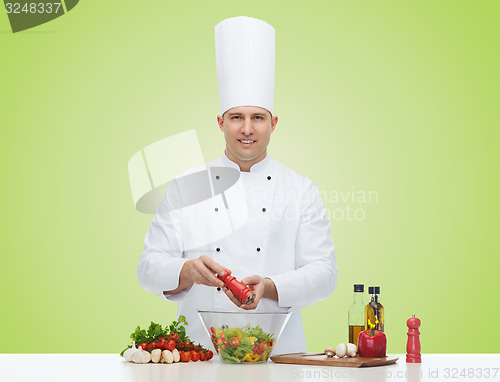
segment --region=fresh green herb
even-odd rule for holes
[[[145,342],[149,343],[153,340],[149,341],[148,340],[148,335],[146,331],[147,330],[141,330],[139,325],[136,329],[130,336],[130,338],[136,342],[136,344],[139,344]]]
[[[181,341],[185,342],[190,340],[186,333],[186,329],[183,325],[188,325],[185,316],[181,315],[178,319],[178,321],[173,321],[168,327],[162,328],[161,324],[151,322],[147,330],[141,329],[139,325],[135,330],[129,337],[136,343],[136,346],[138,346],[142,343],[150,344],[152,342],[157,340],[162,337],[167,338],[169,334],[173,334],[177,333],[179,337],[179,342]],[[128,344],[128,347],[119,354],[123,356],[124,351],[133,346]],[[182,346],[175,345],[181,350]],[[197,346],[201,348],[200,344]]]
[[[188,324],[185,317],[186,316],[180,315],[178,321],[173,321],[171,325],[169,327],[170,333],[176,333],[178,334],[180,339],[184,341],[189,340],[189,339],[186,334],[186,330],[184,326],[180,325],[183,323],[188,326]]]
[[[148,337],[152,338],[156,338],[161,336],[162,334],[163,336],[163,330],[161,325],[153,322],[152,321],[147,331],[147,333]]]

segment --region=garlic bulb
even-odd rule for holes
[[[151,359],[151,355],[148,351],[144,351],[140,345],[139,348],[132,356],[132,361],[135,363],[148,363]]]
[[[138,349],[136,348],[135,341],[133,341],[132,347],[128,349],[123,353],[123,357],[126,361],[131,362],[132,360],[132,356]]]

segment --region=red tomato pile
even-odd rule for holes
[[[162,327],[162,325],[152,322],[148,329],[141,329],[139,325],[134,332],[130,336],[138,348],[142,346],[142,350],[151,352],[156,349],[167,350],[171,352],[175,349],[179,352],[180,362],[199,361],[205,361],[213,358],[213,352],[201,346],[200,344],[196,345],[191,342],[186,334],[186,330],[183,324],[187,326],[187,322],[184,316],[180,315],[178,321],[174,321],[168,326]],[[120,355],[122,356],[126,350],[132,347],[130,344],[127,348],[122,351]]]
[[[200,345],[195,345],[190,341],[188,340],[184,342],[179,339],[178,333],[171,333],[166,338],[162,336],[149,343],[144,342],[139,344],[138,347],[141,346],[143,350],[151,351],[155,349],[167,350],[172,351],[176,348],[179,352],[181,362],[198,361],[198,360],[203,361],[209,360],[213,358],[213,352],[204,348]]]

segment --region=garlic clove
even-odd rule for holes
[[[335,350],[336,351],[336,355],[340,358],[343,358],[347,353],[347,346],[345,343],[342,343],[338,344]]]

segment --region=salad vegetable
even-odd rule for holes
[[[358,337],[358,350],[361,357],[386,357],[386,346],[387,342],[385,334],[379,330],[375,330],[374,326],[370,329],[361,332]]]
[[[217,351],[220,355],[223,361],[236,363],[249,362],[263,362],[267,361],[270,352],[274,343],[274,334],[268,334],[259,326],[250,328],[248,324],[242,328],[233,327],[224,329],[212,327],[210,328],[212,341]]]
[[[186,330],[184,326],[188,324],[184,316],[180,315],[178,321],[174,321],[169,325],[164,328],[159,324],[152,322],[147,330],[141,329],[139,325],[130,336],[133,340],[132,344],[125,349],[120,354],[128,361],[145,363],[149,362],[160,363],[169,363],[182,361],[185,362],[202,360],[201,361],[209,360],[213,357],[213,353],[199,345],[192,343],[186,334]],[[188,353],[189,357],[187,354],[182,357],[183,353]]]

